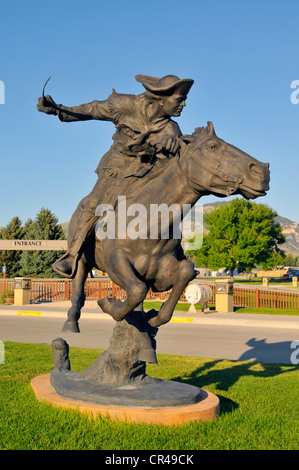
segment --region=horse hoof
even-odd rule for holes
[[[99,306],[105,314],[106,313],[111,314],[111,312],[113,308],[116,301],[116,299],[115,297],[111,297],[111,298],[106,297],[97,301],[97,302]]]
[[[122,302],[114,297],[110,297],[112,298],[106,298],[98,300],[97,302],[99,306],[102,310],[103,312],[108,314],[116,321],[121,321],[124,319],[125,315],[120,312],[117,312],[118,308],[122,306]]]
[[[159,312],[160,311],[154,310],[156,309],[152,309],[146,312],[145,313],[145,319],[148,323],[152,318],[158,317],[157,316]]]
[[[67,321],[64,324],[63,329],[62,327],[62,332],[69,332],[76,333],[80,333],[80,331],[78,323],[79,322]]]

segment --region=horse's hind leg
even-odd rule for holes
[[[188,283],[197,276],[196,274],[193,263],[187,259],[179,260],[172,256],[168,256],[162,264],[154,286],[159,291],[168,290],[171,284],[172,286],[172,290],[168,298],[158,312],[155,310],[151,310],[146,314],[146,318],[149,324],[154,327],[158,327],[170,321],[175,307]]]
[[[114,320],[119,321],[123,320],[126,315],[135,309],[138,305],[142,303],[146,296],[148,291],[148,286],[135,275],[133,267],[124,253],[118,250],[113,253],[110,258],[109,266],[105,267],[112,281],[117,284],[125,290],[127,294],[126,301],[121,301],[114,298],[116,297],[99,299],[98,304],[104,312],[110,314]]]
[[[89,270],[85,261],[81,258],[78,264],[76,275],[72,281],[73,289],[73,293],[71,299],[72,305],[68,311],[68,316],[67,320],[64,325],[62,331],[65,332],[70,332],[79,333],[80,331],[78,322],[81,314],[81,310],[84,305],[85,300],[84,287],[85,283]]]

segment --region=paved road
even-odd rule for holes
[[[292,363],[291,358],[292,352],[294,360],[294,351],[291,347],[292,341],[299,341],[299,318],[292,316],[251,315],[237,314],[218,314],[214,313],[192,316],[188,314],[176,313],[174,321],[162,326],[159,330],[157,337],[157,353],[162,353],[205,357],[221,359],[242,360],[255,360],[268,363]],[[109,346],[109,342],[115,322],[104,314],[100,313],[98,307],[91,305],[84,307],[80,324],[80,334],[62,333],[61,329],[65,319],[67,308],[63,303],[58,308],[57,304],[27,306],[26,308],[13,306],[0,309],[0,340],[22,342],[51,344],[52,340],[60,336],[68,342],[71,347],[85,347],[105,349]],[[41,316],[35,316],[37,312],[41,312]],[[20,315],[21,311],[26,312]],[[27,312],[34,312],[33,315]]]

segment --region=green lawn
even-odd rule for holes
[[[243,307],[235,307],[234,310],[237,313],[246,313],[259,314],[280,315],[299,315],[299,311],[297,310],[285,309],[263,308]]]
[[[154,309],[159,310],[159,308],[163,305],[163,301],[144,301],[143,304],[143,308],[146,310]],[[179,302],[176,304],[175,311],[189,312],[188,311],[190,307],[190,304],[186,302]],[[199,305],[195,305],[196,309],[196,310],[200,311],[202,308],[202,304],[197,304]]]
[[[260,308],[246,307],[234,307],[234,312],[239,313],[267,314],[276,315],[299,315],[299,310],[283,309]],[[145,310],[155,309],[158,310],[164,302],[156,301],[145,301],[143,305]],[[187,313],[190,307],[190,304],[186,302],[187,303],[178,302],[175,308],[175,311],[179,311]],[[203,306],[199,304],[195,306],[199,313]],[[215,310],[215,306],[210,305],[209,307],[211,311]]]
[[[252,285],[253,287],[258,286],[262,286],[263,283],[262,278],[252,278],[252,280],[251,281],[247,279],[241,278],[242,279],[236,278],[234,278],[234,283],[237,284],[241,284]],[[280,279],[276,280],[274,279],[270,279],[268,284],[272,287],[278,286],[283,287],[293,288],[293,284],[292,281],[285,281]],[[222,279],[220,278],[213,278],[201,277],[203,278],[198,277],[197,279],[203,281],[203,282],[207,280],[211,281],[215,281],[215,279]]]
[[[246,279],[236,279],[234,280],[235,284],[244,284],[256,286],[258,285],[262,286],[263,283],[261,278],[254,278],[250,281]],[[271,279],[270,281],[269,279],[269,286],[273,287],[277,286],[282,287],[294,288],[292,281],[287,281]]]
[[[133,450],[159,450],[266,449],[299,450],[299,418],[298,414],[299,392],[299,366],[275,364],[265,364],[194,357],[185,357],[165,355],[158,355],[159,365],[148,365],[147,371],[150,375],[166,379],[175,380],[204,388],[218,395],[221,402],[221,415],[219,419],[205,423],[197,422],[171,427],[114,422],[107,418],[90,418],[75,411],[58,409],[48,404],[37,401],[30,384],[31,379],[38,375],[48,373],[53,367],[53,359],[50,345],[36,345],[5,342],[5,364],[0,364],[0,383],[1,395],[0,418],[0,449],[27,450]],[[100,351],[90,349],[70,348],[70,357],[73,371],[84,370],[98,355]]]

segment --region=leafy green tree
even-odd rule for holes
[[[285,263],[286,258],[284,253],[282,253],[282,254],[275,251],[269,256],[269,258],[266,264],[262,265],[261,264],[261,268],[265,268],[265,267],[269,269],[273,269],[278,266],[281,266],[286,265],[286,261]]]
[[[192,257],[197,265],[201,267],[208,267],[215,270],[220,268],[225,267],[233,272],[236,268],[240,272],[245,271],[249,271],[256,266],[259,265],[266,269],[272,265],[277,259],[277,255],[284,257],[284,252],[277,246],[285,242],[285,238],[282,232],[283,228],[276,221],[277,213],[267,206],[240,199],[234,199],[228,204],[219,207],[209,213],[205,214],[204,221],[205,226],[209,232],[203,238],[203,245],[201,249],[195,252],[187,253],[189,257]]]
[[[0,252],[0,268],[2,274],[2,266],[6,266],[6,278],[13,278],[19,276],[19,274],[21,267],[20,265],[21,251],[13,250],[4,250]],[[22,222],[18,216],[13,217],[6,227],[0,229],[0,239],[7,240],[16,240],[24,238],[24,229],[22,226]]]
[[[291,254],[287,254],[287,255],[284,261],[285,266],[298,267],[299,265],[299,258],[298,256],[296,257]]]
[[[62,252],[50,251],[45,250],[41,251],[27,251],[23,250],[20,260],[21,270],[21,275],[31,277],[41,277],[45,278],[52,277],[60,277],[52,268],[52,264],[62,255]],[[34,221],[28,222],[25,234],[25,238],[29,240],[51,240],[66,239],[62,228],[54,214],[49,209],[42,208],[37,215]]]

